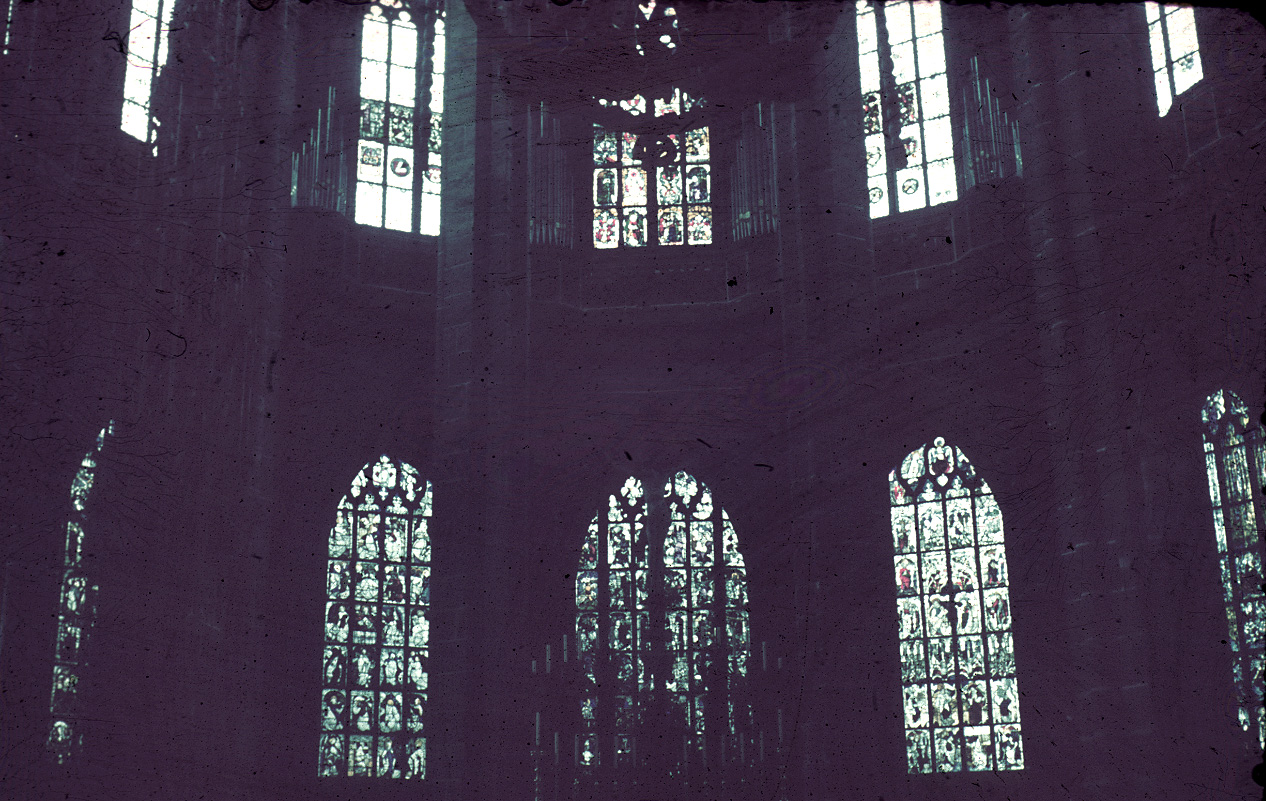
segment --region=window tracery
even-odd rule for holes
[[[329,537],[322,674],[319,776],[352,776],[425,779],[426,761],[431,552],[428,524],[432,508],[431,486],[413,467],[384,455],[359,471],[347,495],[341,499]]]
[[[95,447],[84,456],[70,489],[71,513],[68,521],[55,644],[50,710],[52,722],[47,742],[48,751],[56,764],[67,764],[81,747],[79,684],[86,664],[85,654],[90,634],[95,623],[98,586],[93,580],[85,563],[84,537],[92,529],[89,511],[89,501],[102,451],[108,438],[114,435],[114,424],[111,420],[97,435]]]
[[[1168,113],[1175,98],[1185,92],[1201,80],[1203,76],[1194,9],[1190,6],[1145,2],[1145,6],[1159,115],[1163,117]]]
[[[400,0],[375,0],[363,17],[360,83],[360,121],[354,213],[356,223],[434,236],[439,234],[445,39],[443,10],[420,13],[424,38],[420,42],[418,22]],[[418,95],[428,98],[425,113],[418,113]]]
[[[889,475],[895,578],[898,598],[899,632],[908,771],[919,773],[1023,769],[1024,764],[1002,515],[989,487],[959,449],[938,438],[930,445],[914,451]]]
[[[874,219],[957,200],[957,185],[940,3],[923,0],[858,1],[856,7],[870,217]]]
[[[605,743],[611,742],[615,764],[628,764],[635,751],[635,738],[651,704],[666,703],[673,721],[685,735],[688,762],[697,763],[702,757],[705,737],[719,737],[734,758],[742,752],[738,744],[752,726],[745,688],[751,642],[745,568],[736,532],[726,512],[714,504],[709,488],[686,473],[678,472],[665,486],[663,494],[668,510],[667,531],[647,532],[649,506],[642,482],[632,477],[609,499],[607,512],[594,517],[583,543],[576,581],[576,637],[584,677],[580,709],[585,731],[579,746],[580,768],[593,770],[601,764]],[[602,736],[614,730],[612,741]]]
[[[1266,448],[1261,427],[1251,425],[1247,406],[1231,391],[1219,390],[1207,397],[1202,412],[1204,453],[1220,567],[1229,636],[1227,641],[1233,653],[1233,672],[1239,724],[1245,732],[1252,732],[1259,747],[1266,748],[1266,722],[1262,715],[1263,683],[1263,640],[1266,629],[1266,588],[1262,581],[1262,549],[1263,501],[1260,487],[1266,487]]]

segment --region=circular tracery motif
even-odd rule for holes
[[[633,149],[633,158],[642,160],[651,165],[656,166],[675,163],[678,159],[679,149],[672,136],[665,134],[660,134],[653,137],[641,137]]]

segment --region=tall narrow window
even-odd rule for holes
[[[92,528],[89,506],[89,499],[101,454],[108,437],[114,436],[112,420],[97,436],[95,448],[86,454],[72,483],[70,492],[71,512],[68,522],[56,636],[50,710],[53,719],[46,747],[57,764],[67,764],[81,747],[79,684],[85,664],[85,653],[90,633],[95,621],[98,585],[93,582],[85,565],[84,540]]]
[[[361,105],[354,215],[357,223],[407,232],[438,235],[440,220],[440,155],[444,78],[444,23],[442,11],[425,11],[422,28],[426,35],[420,44],[418,26],[410,12],[402,10],[402,0],[375,0],[363,19],[360,88]],[[426,114],[417,113],[417,97],[428,97]],[[429,52],[429,58],[418,57]]]
[[[1193,7],[1151,2],[1145,4],[1159,115],[1164,117],[1171,108],[1173,100],[1200,81],[1203,76]]]
[[[1236,693],[1237,713],[1241,727],[1257,739],[1258,747],[1266,748],[1266,725],[1262,713],[1263,683],[1263,638],[1266,627],[1266,597],[1262,583],[1261,530],[1265,523],[1261,487],[1266,487],[1266,455],[1262,427],[1251,425],[1247,406],[1232,392],[1220,390],[1209,396],[1202,411],[1205,459],[1224,594]]]
[[[958,196],[940,3],[923,0],[889,0],[885,2],[858,1],[857,8],[863,125],[865,140],[870,215],[873,220],[894,212],[891,199],[896,198],[896,212],[910,211],[955,200]]]
[[[12,30],[14,23],[17,0],[8,0],[5,27],[3,50],[4,55],[8,55],[12,36]]]
[[[428,523],[431,513],[431,486],[413,467],[384,455],[361,470],[338,506],[336,521],[329,535],[324,655],[319,775],[425,779],[431,550]]]
[[[736,532],[725,511],[714,505],[710,489],[681,471],[664,486],[665,530],[647,531],[650,507],[641,482],[629,477],[618,494],[610,496],[607,511],[594,517],[584,541],[576,580],[577,640],[584,676],[581,712],[586,730],[577,747],[579,767],[592,770],[601,765],[604,744],[612,744],[615,765],[628,765],[637,751],[635,740],[649,704],[656,700],[667,705],[683,736],[685,766],[704,764],[706,737],[713,738],[713,753],[728,753],[735,761],[743,751],[738,742],[751,731],[751,714],[745,691],[750,640],[745,567]]]
[[[143,142],[154,143],[157,123],[151,112],[151,99],[153,84],[165,65],[168,51],[167,37],[176,0],[133,0],[127,44],[127,65],[125,71],[121,126],[124,132]]]
[[[1002,516],[991,491],[959,449],[940,439],[913,452],[889,475],[894,546],[894,575],[898,597],[900,651],[909,773],[918,773],[1023,769],[1023,757]]]
[[[713,242],[712,196],[709,128],[701,123],[700,112],[706,101],[675,86],[619,100],[596,98],[606,124],[594,125],[593,168],[593,246],[600,249],[662,245],[707,245]],[[639,56],[654,61],[678,48],[678,19],[675,7],[652,0],[638,6],[634,18],[635,49]]]

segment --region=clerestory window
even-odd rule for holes
[[[407,9],[403,0],[375,0],[363,17],[360,83],[360,116],[354,218],[360,224],[434,236],[440,231],[441,146],[444,86],[444,16],[441,8]]]
[[[151,109],[153,85],[166,63],[168,54],[168,37],[176,0],[133,0],[126,46],[126,63],[121,121],[121,130],[142,142],[155,143],[157,124]]]
[[[1145,6],[1159,115],[1163,118],[1170,110],[1174,99],[1185,92],[1201,80],[1203,76],[1194,10],[1191,6],[1145,2]]]
[[[940,2],[921,0],[859,1],[856,6],[869,206],[871,219],[957,200],[957,182]]]

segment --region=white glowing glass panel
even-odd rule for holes
[[[630,133],[608,131],[595,124],[594,131],[592,189],[594,222],[593,247],[600,249],[650,246],[705,245],[713,243],[711,150],[709,128],[705,126],[667,134],[667,149],[672,156],[661,165],[648,169],[637,154],[638,136]],[[679,89],[674,89],[669,103],[656,102],[665,115],[681,113],[682,101],[691,102]],[[603,105],[616,105],[610,102],[598,101]]]
[[[429,525],[432,509],[432,487],[409,465],[384,456],[362,468],[339,503],[329,535],[325,601],[322,607],[325,634],[321,665],[322,679],[318,775],[322,777],[355,776],[423,780],[426,775],[426,713],[428,708],[431,554]]]
[[[2,53],[6,56],[9,52],[9,47],[11,43],[11,36],[15,18],[15,11],[17,0],[9,0],[8,5],[8,9],[6,17],[4,41]]]
[[[582,771],[589,771],[614,755],[618,759],[640,729],[653,688],[665,694],[676,721],[685,727],[684,748],[696,754],[701,752],[706,721],[719,728],[733,754],[740,753],[739,741],[751,748],[752,714],[747,694],[747,677],[751,645],[745,564],[736,531],[726,512],[714,503],[709,487],[680,471],[664,485],[662,498],[648,499],[642,482],[631,476],[592,521],[583,540],[575,584],[576,640],[582,674],[579,712],[586,731],[579,761]],[[647,657],[652,642],[667,641],[666,675],[655,675]],[[645,524],[651,503],[667,505],[667,530],[648,531]],[[651,616],[648,600],[656,590],[663,596],[662,616]],[[715,673],[709,669],[708,659],[726,660]],[[614,740],[597,734],[614,729]],[[657,560],[650,557],[658,549],[663,556]]]
[[[1204,452],[1219,560],[1233,671],[1233,703],[1228,706],[1258,748],[1266,748],[1266,719],[1262,715],[1264,640],[1266,633],[1266,600],[1262,580],[1262,533],[1257,525],[1263,514],[1262,486],[1266,486],[1266,452],[1262,427],[1252,424],[1247,405],[1231,391],[1219,390],[1208,397],[1202,410]]]
[[[135,0],[131,9],[126,46],[127,51],[120,125],[122,131],[143,142],[153,142],[157,122],[151,114],[152,93],[155,80],[166,62],[168,53],[167,35],[171,28],[171,21],[176,0]]]
[[[1020,770],[1024,765],[1003,519],[992,492],[960,450],[940,438],[912,453],[889,476],[900,662],[908,771],[914,773]]]
[[[363,18],[360,84],[360,138],[357,150],[357,182],[354,199],[354,218],[357,223],[434,236],[439,234],[440,155],[443,100],[444,29],[442,12],[427,30],[430,35],[430,90],[418,98],[418,55],[426,50],[410,14],[401,11],[390,19],[378,5],[372,6]],[[418,103],[426,100],[425,128],[418,126]]]
[[[883,5],[884,21],[887,31],[887,50],[892,63],[891,81],[896,93],[885,98],[880,91],[882,69],[874,4],[868,0],[856,2],[862,99],[863,133],[866,137],[867,187],[871,219],[879,218],[893,212],[891,198],[895,195],[897,212],[911,211],[957,199],[957,176],[953,156],[953,140],[940,3],[921,0],[894,0]],[[898,138],[906,156],[906,167],[898,168],[888,157],[884,135],[885,106],[895,105],[899,128]]]
[[[95,447],[84,456],[70,489],[71,510],[68,521],[54,652],[54,663],[50,707],[52,719],[46,744],[50,757],[58,764],[68,764],[82,747],[81,710],[78,697],[79,685],[86,663],[85,654],[89,638],[95,623],[98,588],[84,562],[84,539],[93,533],[90,498],[105,442],[115,434],[112,420],[98,434]]]
[[[1172,107],[1174,98],[1184,93],[1203,78],[1194,8],[1187,6],[1146,2],[1145,9],[1159,115],[1164,117]]]

